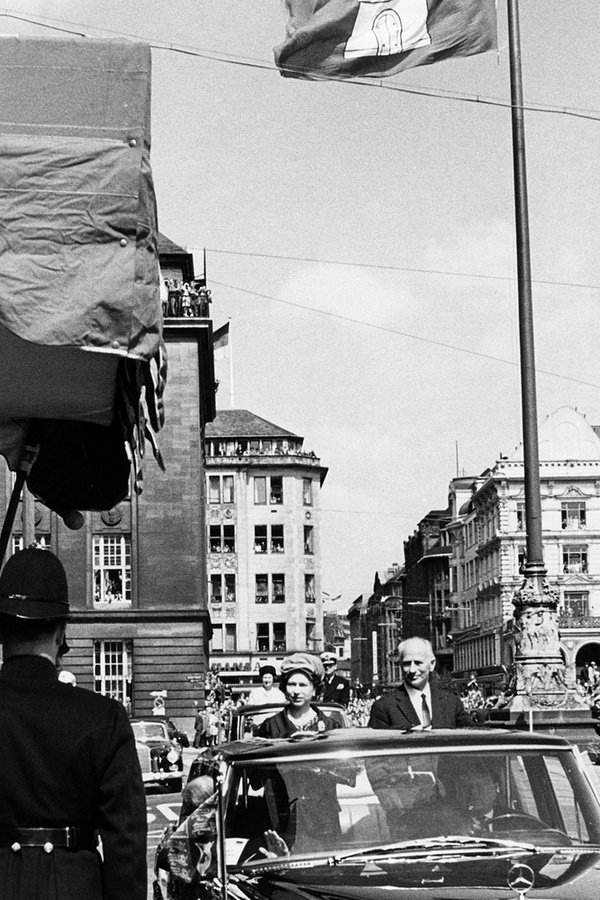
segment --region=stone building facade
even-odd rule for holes
[[[327,473],[314,453],[304,451],[302,438],[246,410],[221,410],[206,429],[205,450],[206,465],[208,594],[212,625],[211,664],[219,666],[224,674],[254,670],[266,661],[276,665],[290,652],[306,650],[318,652],[323,647],[320,563],[320,490]],[[229,675],[229,684],[236,684],[236,675]]]
[[[501,457],[494,466],[473,479],[455,479],[450,486],[450,521],[446,528],[452,551],[450,559],[450,594],[455,678],[466,679],[472,672],[497,689],[512,664],[514,654],[512,597],[523,581],[520,571],[526,551],[523,450],[519,446],[510,457]],[[568,683],[574,685],[590,661],[600,662],[600,429],[589,425],[582,413],[565,406],[546,418],[539,428],[543,547],[548,582],[559,594],[560,649],[565,660]]]
[[[69,653],[64,664],[75,675],[79,686],[116,697],[124,703],[132,715],[150,715],[156,691],[166,691],[166,710],[171,717],[185,725],[193,722],[193,701],[201,696],[207,666],[210,631],[206,585],[206,497],[202,447],[205,424],[215,416],[212,324],[209,318],[170,318],[165,321],[164,334],[169,362],[169,373],[164,399],[167,420],[157,439],[167,468],[161,473],[148,447],[143,467],[144,485],[141,495],[132,490],[127,498],[107,512],[86,512],[82,529],[70,531],[59,517],[27,493],[16,516],[10,551],[23,547],[25,524],[30,519],[38,546],[46,546],[57,554],[67,569],[73,618],[68,628]],[[193,275],[189,254],[162,237],[158,249],[167,249],[169,266],[182,280]],[[0,457],[0,507],[6,509],[14,478]]]

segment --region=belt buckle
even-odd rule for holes
[[[77,833],[77,829],[73,827],[69,826],[65,826],[63,830],[65,834],[65,845],[67,849],[72,849],[76,842]]]

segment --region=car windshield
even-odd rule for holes
[[[166,725],[156,722],[135,722],[131,724],[136,740],[142,742],[150,740],[169,740]]]
[[[571,750],[509,749],[471,752],[447,750],[436,752],[357,754],[347,752],[321,758],[298,755],[284,760],[233,764],[228,775],[226,817],[226,848],[228,865],[247,865],[274,856],[344,856],[360,850],[405,842],[418,845],[435,837],[479,835],[479,839],[563,847],[600,844],[600,821],[598,803]]]

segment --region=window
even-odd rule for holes
[[[236,602],[236,578],[235,574],[224,574],[225,590],[225,602]]]
[[[303,478],[303,505],[308,506],[312,506],[313,502],[312,491],[312,478]]]
[[[256,476],[254,479],[254,504],[266,504],[267,500],[267,479],[263,476]]]
[[[270,503],[279,505],[283,504],[283,478],[280,476],[272,476],[270,480]]]
[[[257,623],[257,629],[256,650],[259,652],[269,652],[271,648],[270,629],[270,623]]]
[[[225,625],[225,650],[228,652],[235,652],[237,648],[236,631],[236,625]]]
[[[256,650],[259,652],[285,652],[287,648],[286,639],[286,623],[257,623]]]
[[[267,534],[267,525],[257,525],[254,529],[254,552],[258,554],[263,554],[267,552],[267,545],[268,541]]]
[[[208,498],[210,504],[219,504],[221,501],[221,497],[220,476],[209,476],[209,483]]]
[[[222,477],[222,491],[223,503],[228,504],[234,503],[235,496],[234,489],[234,477],[230,475]]]
[[[211,641],[211,652],[235,652],[237,649],[237,634],[235,625],[213,625],[213,633]]]
[[[271,525],[271,543],[270,545],[272,553],[284,553],[284,525]]]
[[[268,603],[269,596],[268,579],[268,575],[264,574],[256,574],[255,579],[256,586],[255,593],[255,603]]]
[[[272,574],[272,603],[285,603],[285,576],[282,574]]]
[[[210,577],[210,601],[213,603],[222,603],[222,577],[220,573],[218,574],[212,574]]]
[[[564,607],[563,612],[567,617],[584,618],[589,616],[589,594],[586,592],[565,592],[564,597]]]
[[[269,549],[271,553],[284,553],[284,525],[273,525],[270,529],[270,541],[268,526],[264,525],[257,525],[254,529],[254,552],[257,554],[265,554]]]
[[[313,554],[314,550],[313,535],[313,526],[304,526],[304,554]]]
[[[319,649],[318,644],[317,637],[316,624],[313,620],[313,622],[307,622],[305,627],[306,643],[306,650],[315,652]]]
[[[211,553],[235,553],[235,525],[211,525],[209,528],[209,548]]]
[[[517,530],[524,530],[526,522],[525,515],[525,502],[517,502],[516,514],[517,518]]]
[[[50,533],[35,532],[35,534],[33,546],[38,549],[50,549]],[[14,534],[12,540],[12,554],[24,549],[23,534]]]
[[[518,572],[521,573],[523,572],[526,561],[526,548],[522,546],[517,548],[518,558]]]
[[[286,652],[286,623],[273,623],[273,650],[276,652]]]
[[[265,476],[254,476],[254,503],[258,505],[262,505],[267,503],[267,498],[270,505],[281,505],[283,502],[283,480],[282,476],[272,476],[268,478]]]
[[[571,545],[565,545],[563,548],[563,573],[587,573],[588,569],[587,552],[587,546]]]
[[[586,503],[577,501],[573,502],[570,501],[561,503],[561,523],[562,529],[577,529],[586,527]]]
[[[314,604],[316,600],[315,595],[315,579],[314,575],[310,574],[305,574],[304,578],[305,582],[305,602]]]
[[[95,604],[110,604],[131,605],[131,541],[129,535],[94,535],[93,540],[94,598]]]
[[[95,692],[117,699],[131,712],[132,695],[133,641],[94,641],[94,688]]]
[[[274,574],[270,576],[267,574],[257,574],[255,577],[255,603],[268,603],[270,595],[273,603],[285,603],[285,576],[282,574]],[[269,593],[269,579],[271,579],[271,593]]]

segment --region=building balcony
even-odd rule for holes
[[[600,616],[579,615],[569,615],[561,612],[558,617],[558,626],[562,629],[589,629],[600,630]]]

